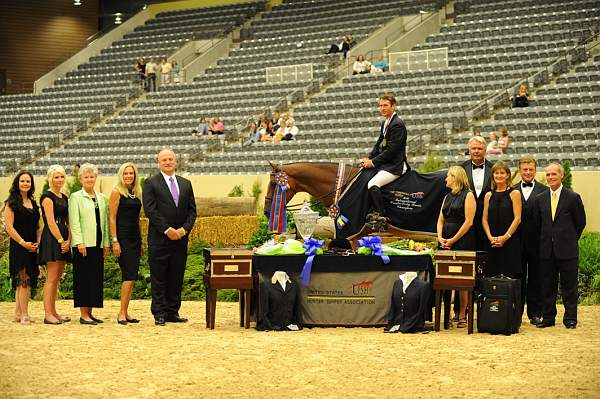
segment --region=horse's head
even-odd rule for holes
[[[286,203],[289,202],[295,193],[292,187],[293,183],[293,179],[284,171],[283,164],[274,164],[269,161],[269,165],[271,166],[270,178],[267,192],[265,196],[264,209],[264,215],[269,219],[271,206],[275,190],[275,187],[277,183],[276,178],[278,173],[282,173],[286,176],[288,180],[286,200]]]

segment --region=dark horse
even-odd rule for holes
[[[440,207],[446,191],[444,180],[446,175],[446,171],[424,174],[410,171],[395,182],[385,187],[384,197],[388,203],[397,208],[391,210],[391,225],[405,229],[434,232]],[[335,191],[334,187],[338,168],[338,163],[310,163],[305,162],[279,165],[270,164],[272,169],[268,191],[265,197],[264,214],[269,217],[274,190],[276,173],[282,171],[287,175],[289,185],[286,195],[286,205],[297,192],[306,192],[317,198],[328,208],[333,203]],[[362,168],[348,167],[343,181],[344,185],[342,192],[351,181],[353,187],[347,192],[339,203],[342,213],[351,217],[351,221],[341,230],[337,230],[337,236],[346,237],[357,232],[363,226],[368,208],[368,194],[365,183],[372,177],[376,170],[368,169],[359,174]]]

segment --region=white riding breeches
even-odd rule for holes
[[[368,189],[374,186],[376,186],[380,188],[394,181],[400,177],[389,172],[384,170],[380,170],[374,177],[369,180],[368,185]]]

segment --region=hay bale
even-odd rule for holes
[[[255,215],[253,216],[224,216],[198,217],[189,236],[190,241],[203,240],[212,245],[219,243],[231,246],[244,246],[249,242],[251,235],[258,229],[259,223],[259,217]],[[148,218],[141,218],[141,232],[144,241],[146,239],[148,230]]]

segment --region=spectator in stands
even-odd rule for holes
[[[345,35],[342,39],[342,41],[339,45],[333,44],[332,44],[328,52],[328,54],[334,53],[338,53],[342,52],[345,59],[347,54],[347,53],[356,43],[351,34],[347,34],[349,35]]]
[[[40,214],[38,206],[33,196],[35,189],[33,175],[26,171],[21,171],[14,177],[4,209],[4,218],[6,231],[10,238],[9,255],[9,270],[12,280],[12,285],[15,290],[15,321],[27,326],[32,322],[28,310],[28,306],[31,288],[36,288],[39,271],[36,259],[38,248],[38,243],[41,231],[39,222]]]
[[[482,226],[491,246],[485,271],[485,276],[494,276],[502,274],[512,278],[517,278],[522,272],[521,260],[521,245],[518,230],[521,220],[522,209],[521,194],[518,190],[513,189],[511,172],[507,164],[502,161],[497,161],[492,168],[491,191],[486,193],[484,199],[484,207],[482,221]]]
[[[70,321],[70,318],[59,315],[56,310],[56,299],[59,280],[63,274],[66,262],[71,262],[71,253],[70,249],[71,237],[68,222],[68,198],[61,192],[66,180],[66,173],[63,167],[59,165],[51,165],[48,170],[47,177],[50,189],[39,198],[42,209],[43,228],[40,240],[38,255],[38,264],[46,264],[46,280],[43,293],[44,311],[44,324],[57,325]]]
[[[352,74],[354,75],[361,74],[365,74],[370,73],[370,64],[369,62],[365,60],[363,55],[358,55],[356,60],[353,65],[353,70]]]
[[[500,136],[498,140],[498,147],[504,152],[508,148],[509,144],[509,137],[507,129],[505,127],[501,127],[499,130]]]
[[[140,57],[138,60],[137,64],[134,66],[135,70],[139,73],[140,80],[145,87],[144,83],[146,76],[146,65],[144,57]]]
[[[224,125],[219,116],[216,116],[209,122],[208,127],[208,135],[210,136],[214,134],[216,135],[220,135],[224,133]]]
[[[244,144],[245,146],[250,145],[260,140],[260,132],[255,121],[252,121],[249,126],[248,129],[247,134],[249,138],[248,139]]]
[[[180,74],[181,70],[180,66],[175,59],[173,59],[171,65],[172,67],[171,72],[172,82],[175,83],[180,83]]]
[[[161,74],[161,85],[167,84],[170,83],[171,79],[172,65],[168,62],[167,57],[163,57],[162,62],[160,66]]]
[[[201,117],[199,121],[198,126],[193,130],[192,131],[192,136],[203,135],[207,135],[209,134],[209,130],[207,122],[205,117]]]
[[[263,114],[259,114],[258,119],[258,125],[261,125],[263,122],[268,123],[269,121],[269,119]]]
[[[279,111],[275,111],[272,116],[271,121],[272,122],[275,129],[278,129],[279,127],[279,120],[281,117],[280,113]]]
[[[283,135],[281,139],[283,141],[288,141],[293,140],[296,135],[298,134],[299,130],[297,126],[295,126],[295,124],[294,120],[290,118],[286,123],[286,126],[283,132]]]
[[[512,107],[528,107],[529,105],[529,97],[527,84],[524,83],[519,86],[519,89],[517,95],[512,98]]]
[[[273,131],[276,131],[282,128],[285,128],[287,123],[287,121],[291,119],[293,122],[293,117],[290,116],[288,112],[284,113],[278,121],[277,124],[273,123]],[[276,129],[275,126],[278,126]]]
[[[105,195],[94,188],[98,174],[98,169],[95,165],[87,163],[81,166],[79,173],[79,179],[82,185],[82,189],[72,194],[69,201],[69,224],[72,236],[73,266],[73,290],[74,306],[80,308],[80,324],[91,325],[96,325],[104,321],[93,316],[92,308],[103,308],[104,258],[108,256],[110,248],[108,213],[109,207],[108,200]]]
[[[380,55],[377,60],[371,67],[371,73],[382,73],[386,71],[387,71],[387,64],[383,55]]]
[[[261,124],[259,128],[260,137],[260,141],[265,142],[269,141],[273,141],[274,135],[275,135],[275,131],[273,128],[273,123],[269,121],[270,122],[266,122],[262,121]]]
[[[498,145],[498,141],[497,137],[495,133],[490,133],[489,138],[490,140],[487,146],[486,151],[488,156],[493,157],[501,156],[502,154],[502,150]]]
[[[146,90],[150,92],[152,92],[156,91],[156,77],[157,65],[154,60],[154,58],[150,58],[150,61],[146,64],[145,75],[147,83]]]

